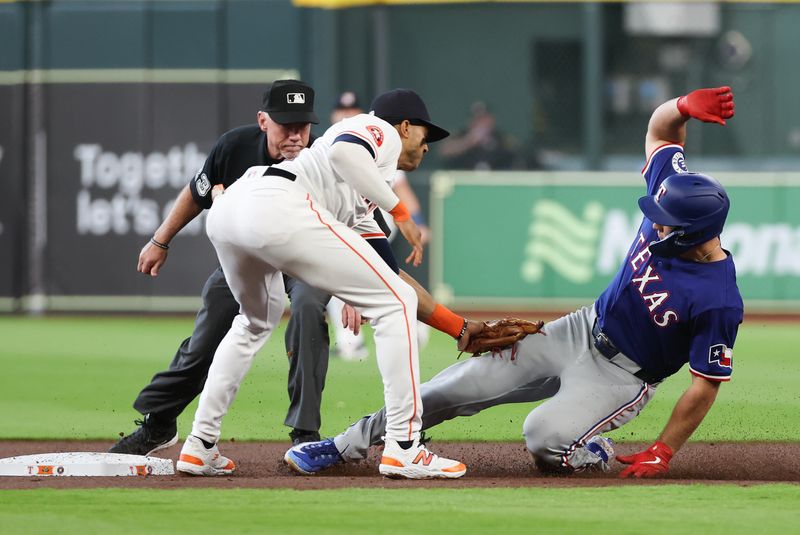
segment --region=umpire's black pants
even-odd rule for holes
[[[215,352],[239,311],[239,307],[228,286],[221,268],[217,268],[207,280],[202,292],[203,306],[197,315],[193,334],[182,342],[167,370],[156,374],[135,400],[133,407],[142,414],[157,414],[160,420],[176,419],[202,390]],[[285,285],[292,304],[292,313],[287,327],[285,341],[289,364],[288,389],[290,404],[285,421],[286,426],[311,431],[318,431],[321,423],[320,412],[321,398],[328,366],[329,350],[328,328],[324,314],[330,295],[304,283],[285,276]]]

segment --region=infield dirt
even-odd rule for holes
[[[675,456],[665,477],[657,480],[621,480],[617,476],[623,465],[615,461],[611,464],[611,472],[578,474],[567,477],[546,476],[536,470],[522,443],[460,443],[434,442],[431,447],[436,453],[465,462],[468,467],[467,476],[457,480],[412,481],[392,480],[381,477],[377,471],[380,448],[372,448],[368,459],[359,463],[339,465],[315,476],[300,476],[293,473],[283,464],[283,455],[290,444],[277,442],[224,442],[219,444],[222,453],[235,461],[238,468],[234,475],[222,477],[164,476],[131,477],[0,477],[0,489],[71,488],[121,487],[128,488],[264,488],[319,489],[354,487],[402,488],[407,487],[552,487],[607,486],[625,484],[694,483],[724,483],[746,485],[770,482],[800,483],[800,443],[690,443]],[[0,441],[0,458],[22,455],[76,451],[106,451],[112,442],[92,441]],[[629,454],[644,448],[646,444],[625,443],[617,447],[617,454]],[[177,460],[181,444],[159,452],[156,456]]]

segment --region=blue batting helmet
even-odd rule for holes
[[[728,196],[721,184],[710,176],[697,173],[679,173],[667,177],[654,195],[641,197],[638,203],[645,216],[654,223],[676,228],[663,239],[650,244],[651,254],[664,257],[675,257],[693,247],[719,236],[722,231],[729,209],[730,204]]]

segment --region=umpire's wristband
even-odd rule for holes
[[[151,237],[150,242],[151,243],[157,247],[163,249],[163,250],[167,250],[169,249],[169,245],[158,241],[153,237]]]

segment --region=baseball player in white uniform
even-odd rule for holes
[[[234,462],[220,455],[217,446],[221,422],[254,358],[280,320],[285,305],[282,272],[339,297],[372,321],[379,369],[383,380],[387,419],[384,454],[378,471],[387,477],[420,478],[457,478],[467,471],[462,463],[434,455],[419,440],[422,410],[420,393],[416,323],[417,295],[365,240],[380,231],[371,214],[378,206],[390,213],[412,250],[406,261],[417,265],[423,260],[419,229],[389,185],[397,169],[414,170],[420,163],[430,143],[445,138],[449,133],[431,122],[423,100],[412,90],[396,89],[376,97],[370,114],[361,114],[336,124],[294,160],[271,166],[254,166],[215,200],[207,219],[207,233],[214,246],[231,290],[240,305],[240,312],[216,352],[199,404],[191,433],[183,447],[176,469],[198,475],[225,475],[235,470]]]

